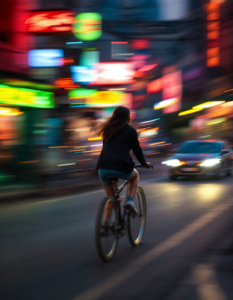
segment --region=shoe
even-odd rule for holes
[[[108,236],[109,226],[108,220],[106,221],[105,221],[103,225],[100,227],[102,228],[101,235],[103,237],[107,237]]]
[[[127,201],[126,205],[126,209],[129,210],[130,214],[136,216],[138,215],[137,209],[136,208],[133,202],[134,201]]]

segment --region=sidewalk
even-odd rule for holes
[[[83,178],[77,178],[58,180],[51,181],[38,184],[11,184],[5,185],[0,187],[0,202],[3,202],[12,200],[14,201],[32,196],[40,196],[51,195],[51,193],[60,194],[58,195],[65,194],[75,192],[85,192],[88,188],[88,192],[89,191],[101,185],[97,177],[92,176],[87,178],[81,177]]]
[[[175,290],[166,300],[233,300],[233,226],[231,226],[231,233],[229,234],[212,250],[210,255],[200,262],[194,265],[190,273],[187,277]]]

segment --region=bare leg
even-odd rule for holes
[[[129,182],[129,189],[128,196],[131,196],[134,200],[134,198],[136,194],[139,183],[139,174],[137,170],[135,168],[133,174],[129,180],[130,184]]]
[[[111,216],[112,210],[112,204],[108,202],[105,206],[104,211],[104,222],[106,222],[109,218]],[[105,187],[104,187],[106,195],[107,196],[113,196],[113,198],[115,194],[115,190],[114,183],[113,185]]]

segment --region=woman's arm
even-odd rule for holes
[[[147,165],[142,149],[141,150],[140,144],[138,138],[137,132],[134,127],[133,129],[132,127],[131,140],[131,148],[138,161],[139,161],[142,166],[143,167],[147,167]]]

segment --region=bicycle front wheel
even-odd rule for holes
[[[139,245],[142,239],[144,233],[146,221],[146,200],[144,192],[142,188],[140,187],[139,186],[136,195],[134,199],[134,204],[138,212],[138,216],[133,216],[129,214],[128,215],[128,235],[130,243],[135,247]]]
[[[96,219],[95,232],[95,238],[97,251],[101,259],[106,262],[112,259],[117,249],[118,241],[118,231],[115,229],[118,225],[118,221],[116,201],[115,201],[114,197],[108,196],[104,197],[100,204],[97,215]]]

